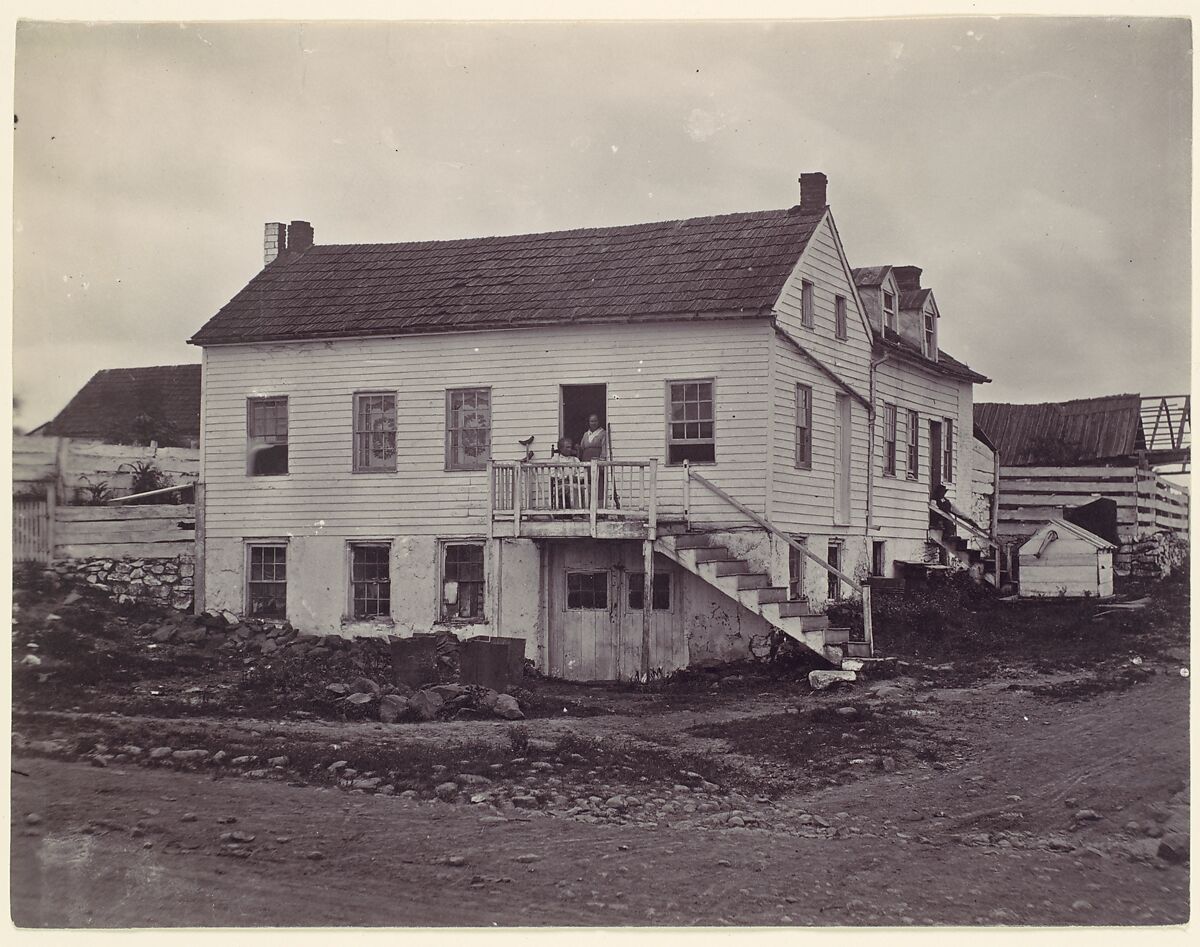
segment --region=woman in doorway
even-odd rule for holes
[[[593,413],[588,417],[588,430],[584,432],[579,441],[578,448],[578,456],[581,461],[589,461],[593,460],[602,461],[609,459],[607,432],[601,424],[599,416]],[[609,505],[605,490],[605,470],[600,469],[597,476],[598,504],[600,508],[605,508]]]

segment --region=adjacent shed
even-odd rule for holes
[[[1053,518],[1040,528],[1019,549],[1019,595],[1025,597],[1108,597],[1113,595],[1113,585],[1115,545],[1079,526],[1060,518]]]

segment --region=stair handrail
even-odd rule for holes
[[[765,518],[740,502],[716,485],[699,474],[691,471],[689,466],[687,473],[690,479],[693,479],[741,512],[767,531],[785,542],[829,573],[836,576],[845,584],[856,592],[862,593],[869,587],[836,568],[781,530]]]
[[[974,526],[960,516],[947,511],[937,506],[935,502],[931,500],[928,505],[930,510],[953,524],[963,528],[977,539],[994,548],[999,544],[983,530]]]

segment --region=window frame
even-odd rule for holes
[[[244,551],[243,616],[278,621],[287,621],[287,577],[289,544],[286,539],[257,538],[243,540]],[[267,580],[253,580],[252,575],[254,550],[283,550],[283,559],[284,577],[281,583],[278,579]],[[256,613],[253,609],[254,596],[253,589],[254,584],[263,585],[282,585],[282,608],[279,614],[270,614]],[[271,565],[278,565],[277,561]]]
[[[843,555],[845,548],[843,540],[839,537],[830,537],[827,543],[826,558],[827,563],[840,571],[843,567]],[[827,583],[827,599],[834,602],[842,600],[843,596],[841,585],[841,581],[836,574],[826,571]]]
[[[923,310],[923,338],[926,357],[931,360],[937,361],[936,317],[934,313],[928,310]]]
[[[604,569],[563,569],[563,612],[592,612],[609,611],[612,604],[612,579],[610,570]],[[571,590],[570,583],[573,575],[583,575],[590,576],[594,581],[597,576],[604,576],[605,601],[603,605],[579,606],[572,607],[570,603]],[[594,599],[596,589],[593,585],[591,591]]]
[[[885,333],[890,330],[893,334],[898,332],[898,320],[897,295],[886,290],[881,290],[882,294],[881,307],[883,315],[883,326]],[[888,300],[890,296],[891,304],[889,309]]]
[[[813,432],[812,427],[813,405],[813,386],[802,383],[795,383],[794,454],[794,465],[796,469],[813,470]],[[801,392],[805,392],[806,402],[806,416],[802,425],[800,416],[801,398]],[[805,435],[805,442],[802,446],[801,435],[802,430]]]
[[[848,305],[846,297],[841,295],[835,295],[835,337],[839,340],[849,340],[848,323]]]
[[[886,577],[886,565],[887,561],[886,552],[887,540],[879,539],[873,539],[871,547],[871,558],[870,567],[872,576],[878,578]]]
[[[809,329],[815,328],[815,285],[811,280],[801,279],[801,326]]]
[[[449,472],[477,472],[486,470],[492,453],[492,424],[494,403],[491,386],[466,386],[445,389],[444,441],[444,471]],[[454,430],[467,430],[467,428],[453,428],[452,423],[452,399],[454,394],[466,392],[487,392],[488,400],[487,450],[484,458],[479,464],[455,464],[452,447]]]
[[[435,625],[474,625],[487,623],[489,606],[488,587],[489,544],[483,537],[452,537],[438,539],[436,550]],[[478,617],[447,616],[444,598],[446,563],[446,550],[452,546],[469,546],[478,547],[481,551],[480,612]]]
[[[916,481],[920,476],[920,434],[921,430],[920,415],[916,409],[907,409],[907,416],[908,425],[906,432],[906,479]]]
[[[897,476],[898,414],[897,404],[884,402],[884,424],[883,437],[884,443],[883,466],[883,475],[893,477]]]
[[[944,417],[942,428],[942,483],[951,484],[955,483],[954,470],[955,451],[954,447],[955,427],[953,418]]]
[[[716,415],[716,375],[705,378],[666,379],[664,386],[665,455],[667,466],[677,467],[683,465],[683,460],[671,461],[671,446],[697,446],[712,445],[712,460],[690,460],[689,465],[713,465],[717,464],[716,431],[717,426]],[[709,384],[709,400],[711,407],[711,418],[709,422],[712,429],[711,437],[694,439],[674,439],[672,433],[672,423],[682,423],[672,421],[672,385]],[[702,419],[697,418],[696,424],[704,423]],[[683,423],[688,423],[686,418]]]
[[[672,611],[674,606],[674,590],[675,584],[671,580],[671,572],[663,570],[656,570],[654,574],[652,597],[652,611]],[[625,604],[627,611],[644,611],[645,585],[645,575],[644,571],[627,572]],[[633,581],[635,577],[639,578],[642,584],[641,591],[642,605],[633,606]],[[657,604],[660,581],[666,584],[666,605],[662,606]]]
[[[247,477],[255,478],[264,477],[286,477],[290,475],[290,399],[288,395],[273,394],[269,395],[247,395],[246,400],[246,444],[245,473]],[[278,434],[257,436],[253,435],[254,405],[268,402],[283,402],[284,440],[282,446],[286,447],[285,469],[278,473],[257,473],[253,471],[251,447],[254,440],[259,440],[269,437],[278,437]],[[280,446],[276,443],[270,446]]]
[[[351,621],[391,621],[394,601],[391,595],[392,544],[391,540],[356,539],[347,542],[347,618]],[[386,550],[386,577],[388,607],[386,613],[359,616],[356,612],[357,597],[355,593],[355,554],[357,550],[366,548]]]
[[[353,473],[392,473],[397,471],[398,447],[398,393],[393,390],[363,390],[352,393],[351,444],[352,458],[351,469]],[[390,398],[392,403],[392,428],[390,432],[374,432],[360,429],[360,401],[365,398],[381,398]],[[380,465],[362,465],[360,461],[359,438],[376,433],[391,434],[392,453],[390,466]]]

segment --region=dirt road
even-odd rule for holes
[[[1059,701],[1007,679],[964,690],[924,688],[905,707],[944,751],[934,760],[911,756],[878,770],[849,744],[836,773],[822,786],[746,803],[746,819],[706,822],[695,808],[653,819],[606,824],[559,806],[519,809],[379,795],[270,779],[225,778],[118,763],[101,768],[18,753],[14,759],[13,796],[12,900],[14,921],[21,926],[641,925],[1178,924],[1188,919],[1188,869],[1156,856],[1162,833],[1186,824],[1188,681],[1165,670],[1143,684],[1077,701]],[[725,699],[705,709],[529,723],[531,737],[553,736],[567,727],[585,734],[622,732],[692,751],[753,760],[778,777],[789,748],[682,732],[705,721],[746,721],[746,709]],[[837,708],[839,698],[781,692],[756,698],[750,722],[807,702]],[[376,737],[372,726],[345,724],[326,732],[331,741]],[[590,789],[576,784],[566,795],[580,797]]]

